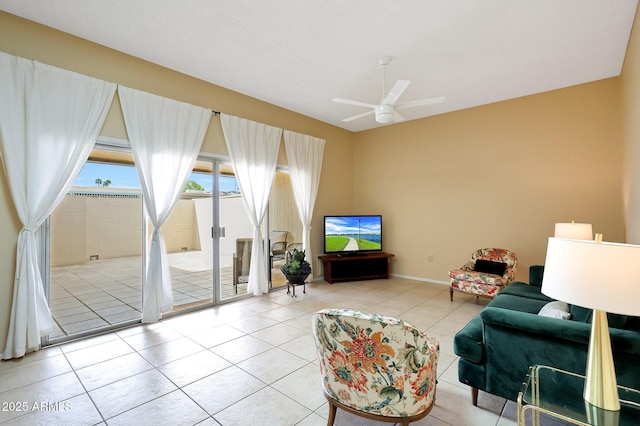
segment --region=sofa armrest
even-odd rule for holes
[[[483,321],[483,335],[486,365],[486,387],[488,392],[515,400],[522,381],[530,366],[538,364],[551,366],[581,374],[585,373],[591,325],[587,323],[544,317],[529,313],[498,308],[486,307],[480,314]],[[620,385],[633,386],[638,380],[638,367],[640,363],[640,333],[627,330],[610,329],[616,373]]]
[[[534,314],[507,309],[487,307],[481,313],[481,317],[486,326],[495,326],[513,329],[517,333],[534,333],[557,338],[583,344],[588,344],[591,328],[590,324],[541,316]]]

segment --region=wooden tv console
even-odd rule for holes
[[[382,252],[353,255],[348,254],[344,255],[338,255],[334,254],[317,256],[323,262],[324,272],[324,280],[331,284],[338,281],[349,281],[382,278],[390,279],[390,258],[394,257],[394,254]]]

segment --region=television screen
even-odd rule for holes
[[[324,252],[333,254],[340,253],[350,253],[382,251],[382,219],[381,215],[343,215],[341,216],[324,216]]]

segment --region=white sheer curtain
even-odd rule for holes
[[[0,358],[5,359],[23,356],[27,352],[39,349],[41,336],[53,330],[54,325],[44,292],[37,256],[37,245],[34,233],[63,198],[81,170],[99,134],[115,92],[117,85],[0,52],[0,151],[12,198],[23,227],[18,236],[16,270],[7,341]]]
[[[311,224],[321,173],[325,140],[307,135],[284,130],[284,140],[293,192],[301,221],[303,225],[303,236],[302,241],[307,259],[312,259],[310,240]],[[307,279],[312,280],[313,275]]]
[[[258,295],[268,292],[268,272],[265,252],[260,228],[266,211],[275,175],[279,146],[282,133],[282,129],[229,115],[221,114],[221,122],[226,143],[242,196],[244,207],[254,228],[251,260],[248,284],[248,291]]]
[[[118,90],[126,126],[142,188],[147,214],[153,225],[147,269],[146,280],[143,284],[143,307],[142,322],[157,322],[163,313],[171,309],[173,301],[168,260],[164,240],[160,229],[170,215],[181,195],[195,163],[203,141],[212,112],[204,108],[176,101],[125,87],[119,86]]]

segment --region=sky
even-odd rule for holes
[[[327,234],[339,235],[342,234],[356,234],[359,232],[369,234],[381,234],[381,216],[325,216],[325,229]]]
[[[111,181],[109,187],[122,188],[139,189],[140,185],[136,169],[132,166],[87,162],[75,182],[73,186],[97,186],[96,179],[101,179],[103,183],[106,179]],[[202,186],[206,192],[211,192],[213,183],[211,174],[205,173],[192,173],[190,178]],[[234,177],[220,176],[220,182],[221,186],[219,191],[226,192],[237,190],[237,184]]]

